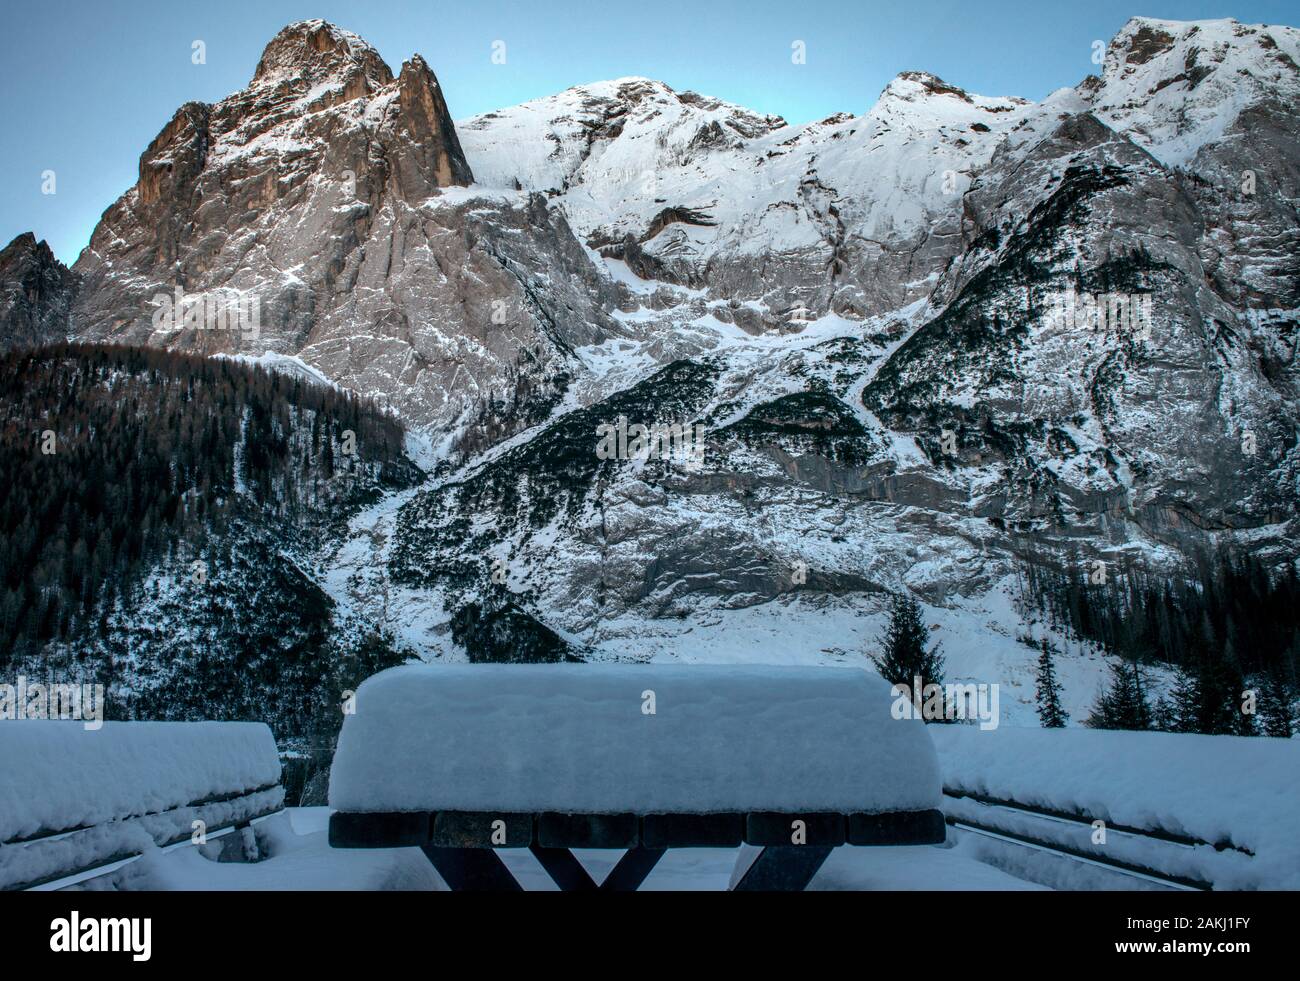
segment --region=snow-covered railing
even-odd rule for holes
[[[19,889],[62,884],[88,873],[101,874],[136,858],[150,849],[215,838],[283,808],[284,792],[279,785],[281,770],[274,738],[266,725],[259,723],[108,722],[92,729],[73,721],[0,720],[0,889]]]
[[[931,730],[943,772],[945,814],[951,825],[1006,844],[1002,852],[1015,864],[1017,845],[1052,852],[1066,859],[1162,883],[1202,889],[1292,889],[1300,887],[1300,841],[1295,832],[1295,815],[1300,812],[1300,740],[1071,729],[1021,729],[1006,727],[988,731],[966,726],[933,726]],[[1055,884],[1069,885],[1067,872],[1048,872]]]
[[[331,774],[331,843],[339,847],[421,846],[452,888],[510,888],[515,884],[491,849],[528,846],[563,888],[596,888],[567,850],[576,846],[629,850],[600,888],[636,888],[667,848],[761,845],[771,854],[752,865],[742,888],[803,887],[836,845],[930,843],[944,839],[938,764],[923,723],[892,718],[890,686],[868,672],[838,668],[587,664],[411,666],[391,669],[363,683],[343,727]]]

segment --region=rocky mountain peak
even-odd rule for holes
[[[1152,19],[1139,17],[1131,19],[1115,40],[1115,45],[1123,49],[1123,63],[1135,65],[1145,64],[1159,55],[1171,50],[1176,42],[1175,34],[1170,33],[1169,28],[1177,29],[1178,25]]]
[[[39,250],[41,246],[47,246],[43,241],[38,243],[33,232],[29,231],[18,234],[0,253],[0,269],[7,269],[17,256],[29,253],[34,250]]]
[[[0,252],[0,325],[5,326],[0,336],[0,350],[61,339],[66,335],[67,314],[73,291],[74,275],[58,261],[45,241],[38,241],[31,231],[19,235]]]
[[[1188,81],[1192,90],[1217,69],[1226,69],[1237,76],[1234,83],[1251,82],[1292,87],[1300,83],[1300,66],[1295,62],[1300,44],[1300,29],[1282,26],[1241,24],[1231,19],[1182,22],[1133,17],[1111,43],[1104,75],[1108,82],[1137,75],[1165,86],[1176,81]]]
[[[630,76],[608,82],[614,89],[614,98],[633,107],[646,100],[666,100],[674,97],[674,93],[666,83],[641,76]],[[587,88],[586,85],[578,88]]]
[[[362,89],[361,78],[368,84],[365,88],[372,91],[393,81],[392,72],[374,47],[360,37],[323,20],[314,19],[297,22],[286,26],[266,45],[251,82],[252,87],[276,86],[288,82],[316,85],[336,81]],[[358,90],[353,97],[364,92]]]
[[[930,72],[909,70],[900,73],[883,89],[874,109],[874,114],[899,112],[925,120],[937,114],[944,117],[967,114],[972,110],[983,110],[993,113],[1004,113],[1031,104],[1026,100],[1014,97],[1004,98],[990,98],[970,93]]]
[[[562,217],[521,193],[482,197],[463,190],[474,182],[439,82],[424,58],[412,56],[395,77],[370,44],[323,21],[304,21],[282,29],[266,48],[250,86],[212,105],[188,102],[166,124],[141,157],[140,181],[107,210],[75,268],[78,286],[71,315],[78,337],[224,354],[293,358],[340,385],[391,399],[414,421],[442,424],[474,410],[481,395],[511,387],[523,360],[541,377],[527,382],[552,393],[572,373],[567,350],[602,339],[611,288],[601,281]]]
[[[1109,125],[1130,131],[1133,138],[1167,164],[1183,165],[1204,145],[1225,135],[1244,111],[1256,105],[1300,97],[1300,30],[1289,27],[1241,24],[1231,19],[1179,22],[1135,16],[1110,42],[1100,80],[1088,80],[1076,90]]]
[[[417,182],[404,189],[412,199],[430,182],[437,187],[472,185],[474,179],[461,147],[456,130],[436,77],[424,59],[417,54],[403,65],[397,82],[400,111],[398,121],[401,128],[408,136],[412,147],[427,149],[429,155],[424,159]]]
[[[882,97],[887,95],[908,100],[930,96],[950,96],[969,103],[972,99],[963,89],[949,84],[930,72],[910,70],[902,72],[893,79],[882,92]]]

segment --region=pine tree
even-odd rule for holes
[[[1170,731],[1185,733],[1201,733],[1203,699],[1200,682],[1198,676],[1181,667],[1177,670],[1172,692],[1172,725]]]
[[[1219,671],[1225,691],[1225,702],[1230,714],[1225,713],[1225,722],[1229,733],[1245,736],[1256,736],[1255,716],[1244,711],[1243,700],[1245,696],[1246,681],[1236,654],[1236,631],[1230,620],[1225,632],[1225,643],[1219,659]]]
[[[1152,723],[1151,728],[1156,731],[1165,732],[1172,732],[1177,731],[1177,716],[1174,703],[1163,693],[1157,697],[1152,709]]]
[[[909,594],[898,594],[893,601],[890,623],[884,639],[882,652],[871,657],[881,676],[892,684],[906,686],[910,692],[919,677],[922,693],[927,685],[942,685],[944,662],[937,644],[929,648],[929,632],[923,620],[921,607]],[[920,698],[920,692],[913,692],[913,698]]]
[[[1279,738],[1290,738],[1295,731],[1296,715],[1294,703],[1294,695],[1281,673],[1275,671],[1267,674],[1260,688],[1257,704],[1264,735]]]
[[[1044,728],[1064,728],[1069,715],[1061,707],[1059,695],[1059,685],[1056,678],[1053,659],[1053,646],[1045,637],[1041,643],[1041,653],[1038,660],[1038,667],[1036,693],[1037,710],[1040,721]]]
[[[1118,660],[1110,665],[1110,680],[1107,687],[1099,696],[1086,723],[1090,728],[1121,730],[1149,730],[1152,726],[1152,712],[1146,697],[1144,681],[1138,663]]]
[[[1198,659],[1197,667],[1201,701],[1198,731],[1207,734],[1243,734],[1243,719],[1250,720],[1241,711],[1240,697],[1245,684],[1235,663],[1222,653],[1217,657],[1207,652]]]

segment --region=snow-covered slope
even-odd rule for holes
[[[865,315],[900,306],[927,292],[931,269],[956,252],[959,203],[974,171],[988,162],[1000,136],[1031,108],[1022,100],[973,97],[924,72],[908,72],[892,81],[871,111],[860,118],[843,113],[800,128],[694,92],[676,92],[660,82],[635,77],[577,87],[552,97],[474,117],[457,125],[476,179],[489,185],[545,191],[556,196],[577,235],[604,254],[628,260],[636,271],[686,285],[708,285],[717,298],[762,299],[776,318],[799,304],[824,312],[834,296],[836,308]]]
[[[1100,82],[1091,81],[1080,87],[1095,114],[1113,128],[1124,132],[1168,166],[1188,166],[1202,147],[1227,135],[1244,112],[1262,102],[1294,103],[1300,96],[1300,30],[1287,26],[1242,24],[1230,19],[1184,22],[1138,17],[1129,21],[1108,47]]]
[[[431,587],[450,604],[494,595],[464,566],[455,576],[415,571],[416,556],[452,547],[447,522],[468,521],[465,560],[484,554],[507,565],[506,590],[569,640],[603,656],[836,661],[871,645],[880,625],[879,590],[913,589],[931,601],[955,675],[1005,684],[1012,717],[1032,721],[1032,654],[1011,639],[1023,628],[1005,587],[1021,541],[1110,562],[1140,559],[1169,567],[1183,551],[1233,539],[1273,557],[1291,556],[1297,482],[1295,350],[1298,162],[1291,57],[1296,31],[1219,22],[1163,25],[1137,18],[1115,39],[1102,75],[1033,103],[968,95],[923,72],[895,78],[869,112],[798,127],[641,78],[599,83],[461,122],[462,144],[480,182],[547,192],[617,285],[631,293],[614,314],[629,336],[577,350],[587,369],[574,382],[579,397],[528,442],[484,458],[415,496],[399,513],[391,568],[407,588]],[[549,463],[560,444],[579,454],[585,430],[620,413],[703,421],[711,433],[704,473],[677,474],[641,464],[578,469]],[[1061,315],[1079,299],[1151,304],[1150,332]],[[1067,667],[1071,715],[1085,715],[1101,662]],[[442,651],[447,638],[430,611],[427,642]],[[1242,433],[1261,438],[1267,453],[1243,454]],[[1254,197],[1241,195],[1243,169],[1260,178]]]

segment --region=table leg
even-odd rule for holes
[[[426,844],[420,848],[452,891],[521,891],[522,888],[495,852],[490,849],[440,847]]]
[[[529,849],[561,891],[574,892],[597,890],[597,885],[570,850],[566,848],[550,848],[534,845]]]
[[[734,891],[801,891],[806,888],[831,852],[832,846],[799,845],[795,846],[765,846],[734,887]]]
[[[636,891],[666,852],[666,848],[647,848],[638,846],[627,851],[598,887],[602,891]]]

